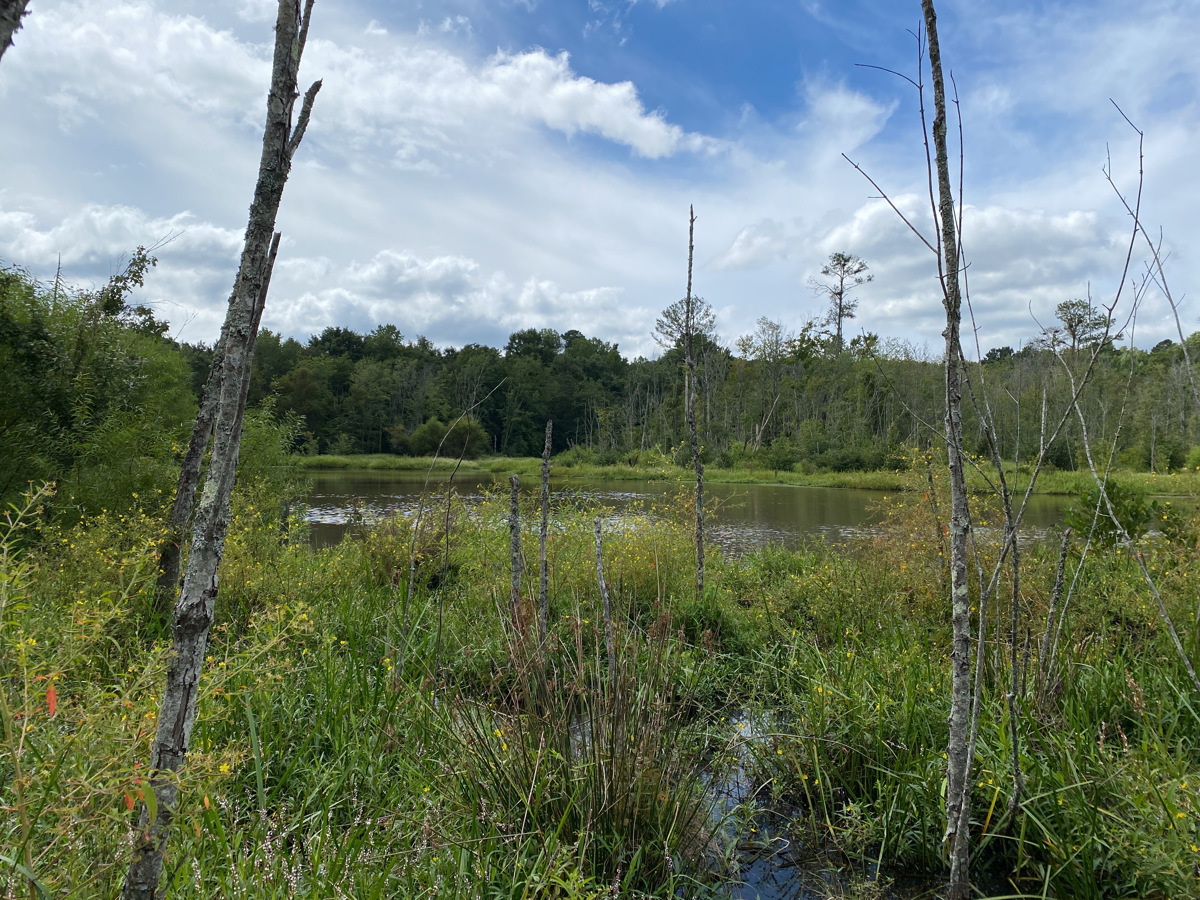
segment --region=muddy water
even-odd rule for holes
[[[911,900],[932,897],[941,886],[939,879],[889,876],[880,881],[877,866],[870,863],[848,867],[845,860],[833,860],[818,847],[806,846],[795,823],[804,812],[786,802],[773,799],[768,787],[754,778],[756,754],[769,753],[773,735],[787,734],[786,724],[769,715],[754,716],[741,713],[730,718],[735,738],[731,748],[735,760],[706,779],[714,820],[719,820],[720,843],[733,849],[725,862],[729,867],[727,893],[728,900],[825,900],[830,897],[868,896],[884,900]]]
[[[774,542],[793,549],[815,540],[837,542],[872,531],[879,521],[877,508],[888,492],[870,490],[772,485],[709,484],[705,487],[706,503],[716,510],[716,520],[709,532],[710,539],[728,552],[739,553]],[[393,515],[415,512],[425,483],[424,474],[411,472],[335,471],[314,473],[306,513],[314,546],[328,546],[339,541],[353,524],[376,522]],[[618,512],[641,511],[676,494],[680,489],[673,484],[572,479],[552,480],[556,503],[593,504],[614,508]],[[1025,528],[1038,533],[1059,523],[1069,500],[1063,497],[1034,496],[1026,515]],[[496,484],[490,474],[471,473],[455,476],[455,491],[469,503]],[[445,488],[445,474],[430,480],[430,492],[441,493]],[[532,478],[527,488],[537,489]]]

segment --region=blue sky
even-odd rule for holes
[[[442,344],[501,343],[518,327],[576,328],[618,343],[627,355],[655,353],[650,335],[657,312],[684,292],[688,203],[698,210],[696,287],[716,307],[720,332],[730,344],[765,316],[795,330],[822,310],[806,283],[832,251],[856,252],[873,267],[854,326],[937,351],[942,324],[932,257],[840,155],[859,161],[916,222],[930,220],[915,93],[903,80],[859,63],[914,73],[920,3],[876,0],[836,3],[813,0],[424,0],[412,3],[318,0],[302,77],[325,82],[278,221],[285,239],[263,324],[302,339],[330,324],[366,330],[386,321]],[[167,239],[144,293],[182,340],[212,340],[233,278],[255,172],[269,61],[274,0],[34,0],[27,24],[0,65],[0,260],[51,277],[60,257],[67,276],[85,284],[103,279],[130,248]],[[1172,289],[1184,297],[1198,274],[1195,158],[1200,132],[1200,6],[1191,2],[1013,2],[946,0],[938,5],[943,54],[958,83],[966,137],[965,234],[973,300],[984,348],[1027,340],[1059,301],[1090,293],[1098,303],[1112,296],[1121,272],[1128,224],[1101,172],[1107,159],[1124,190],[1136,186],[1137,139],[1109,102],[1115,99],[1146,133],[1145,221],[1165,235]],[[1136,341],[1151,344],[1175,331],[1162,298],[1150,289],[1138,309]],[[1184,328],[1194,330],[1200,314],[1184,300]]]

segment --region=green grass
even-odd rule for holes
[[[745,484],[771,484],[862,489],[895,492],[921,486],[925,470],[831,471],[797,471],[742,468],[725,469],[710,465],[705,468],[705,480],[710,483]],[[555,459],[555,475],[606,481],[634,480],[685,483],[694,479],[691,468],[679,466],[657,453],[640,454],[634,463],[603,464],[572,461],[567,453]],[[365,455],[326,455],[294,458],[302,470],[428,471],[447,473],[460,464],[456,459],[369,454]],[[1200,496],[1200,472],[1183,471],[1160,475],[1120,470],[1113,475],[1153,495]],[[528,457],[487,457],[462,461],[460,472],[489,472],[499,475],[540,476],[541,459]],[[1036,494],[1076,495],[1094,483],[1087,471],[1044,470],[1039,475]],[[989,462],[977,460],[978,469],[968,467],[968,484],[973,491],[987,493],[996,478]],[[1022,493],[1031,475],[1025,466],[1015,476],[1011,464],[1005,468],[1010,487]]]
[[[694,594],[687,525],[627,520],[604,537],[605,571],[614,604],[616,672],[608,669],[590,511],[557,517],[549,550],[552,630],[543,659],[526,606],[518,615],[526,638],[513,633],[504,506],[490,504],[413,533],[406,521],[391,522],[331,549],[283,544],[266,504],[244,485],[235,509],[179,818],[169,848],[170,896],[325,897],[601,898],[616,884],[622,896],[696,896],[725,874],[722,845],[702,792],[705,778],[719,777],[739,736],[729,723],[740,709],[769,726],[747,746],[754,779],[789,812],[792,836],[849,872],[881,862],[885,874],[940,876],[949,643],[943,567],[921,494],[891,497],[882,534],[856,545],[795,553],[771,547],[736,561],[710,555],[706,595]],[[1038,698],[1034,657],[1019,711],[1025,798],[1012,820],[1004,814],[1011,791],[1007,638],[991,634],[972,802],[976,876],[1003,896],[1180,898],[1200,893],[1200,710],[1130,559],[1113,551],[1090,556],[1071,604],[1050,688]],[[162,528],[155,514],[103,515],[75,526],[1,531],[5,603],[0,615],[0,672],[13,737],[0,744],[0,895],[23,893],[26,843],[37,882],[52,896],[115,897],[119,893],[168,651],[167,632],[153,600],[153,550]],[[1189,624],[1198,587],[1197,551],[1158,540],[1143,547],[1173,615]],[[1054,548],[1028,548],[1022,557],[1022,622],[1035,658],[1056,559]],[[536,573],[536,534],[527,531],[523,553]],[[405,596],[412,550],[418,560],[413,596]],[[981,560],[995,559],[996,547],[980,542]],[[1198,652],[1193,628],[1185,627],[1187,650]],[[1003,598],[988,618],[1008,619]],[[528,570],[524,594],[537,595]]]

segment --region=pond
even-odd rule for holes
[[[794,550],[815,539],[836,542],[871,533],[881,520],[877,509],[889,492],[873,490],[762,484],[705,484],[706,505],[716,510],[716,519],[707,532],[709,539],[727,552],[737,554],[774,542]],[[415,514],[425,482],[424,473],[338,470],[313,473],[306,514],[314,547],[335,545],[353,525],[375,523],[395,514]],[[651,504],[664,502],[681,491],[677,484],[639,481],[604,481],[566,477],[551,479],[555,502],[589,503],[614,508],[618,514],[629,510],[645,511]],[[1025,529],[1036,535],[1060,523],[1071,498],[1038,494],[1031,498],[1024,522]],[[455,476],[453,489],[468,502],[479,499],[484,491],[506,482],[504,476],[472,472]],[[436,472],[429,480],[430,495],[443,495],[448,475]],[[536,478],[524,478],[522,490],[538,490]]]

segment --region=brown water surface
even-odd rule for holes
[[[761,484],[706,484],[706,502],[717,514],[708,534],[713,541],[729,552],[740,553],[774,542],[794,550],[817,539],[836,542],[870,533],[880,522],[879,508],[889,492],[872,490]],[[306,515],[314,547],[336,544],[354,524],[370,524],[397,514],[414,515],[426,483],[424,473],[340,470],[315,472]],[[662,504],[686,488],[672,483],[636,481],[609,481],[569,478],[553,478],[554,503],[593,504],[621,512],[645,512],[650,505]],[[1070,498],[1039,495],[1032,497],[1022,526],[1033,537],[1060,523]],[[455,476],[454,489],[468,504],[479,501],[485,491],[504,488],[505,477],[474,472]],[[444,496],[448,475],[439,472],[429,479],[428,496]],[[537,490],[537,481],[528,478],[522,489]]]

